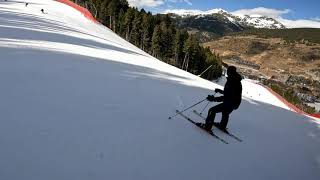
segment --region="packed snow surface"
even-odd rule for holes
[[[270,93],[262,87],[248,80],[243,81],[243,101],[239,109],[230,114],[229,130],[244,140],[240,143],[218,131],[213,132],[230,143],[225,145],[179,116],[169,120],[168,117],[175,114],[175,109],[181,110],[203,99],[215,89],[223,86],[205,80],[159,61],[130,44],[105,27],[88,20],[79,12],[68,6],[51,0],[28,0],[28,7],[22,0],[0,1],[0,100],[0,180],[58,180],[145,179],[163,180],[168,179],[235,180],[262,179],[320,180],[320,128],[317,121],[291,111]],[[196,121],[202,120],[188,110],[185,114]],[[193,108],[200,111],[206,106],[205,102]],[[39,10],[44,9],[45,15]]]

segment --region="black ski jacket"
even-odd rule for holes
[[[217,97],[216,100],[217,101],[221,102],[222,101],[229,107],[233,109],[238,109],[239,105],[240,107],[242,96],[242,86],[241,82],[242,78],[240,74],[237,73],[233,75],[228,77],[227,76],[227,81],[224,87],[224,91],[222,92],[224,95],[225,96]]]

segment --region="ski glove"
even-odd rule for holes
[[[223,94],[223,90],[216,88],[215,91],[216,93],[220,93]]]
[[[214,95],[208,95],[207,100],[211,102],[215,100],[215,99]]]

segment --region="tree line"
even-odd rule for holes
[[[201,76],[207,79],[213,79],[221,76],[222,72],[222,62],[220,56],[211,52],[209,48],[205,48],[200,45],[198,40],[195,35],[190,35],[186,30],[177,28],[169,16],[160,14],[153,15],[143,9],[140,10],[129,6],[127,0],[72,0],[76,3],[88,9],[95,17],[99,22],[108,27],[123,38],[155,57],[165,62],[197,75],[201,74]],[[204,73],[201,73],[205,70],[208,70]]]

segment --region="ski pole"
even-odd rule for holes
[[[210,100],[200,113],[200,115],[201,115],[210,103]]]
[[[204,111],[211,102],[209,101],[207,104],[200,113],[200,116]],[[212,95],[215,96],[216,92]]]
[[[187,108],[182,111],[181,111],[178,113],[177,113],[174,115],[168,118],[170,119],[176,116],[180,113],[184,112],[193,107],[205,101],[206,100],[208,100],[206,98],[193,105]]]

